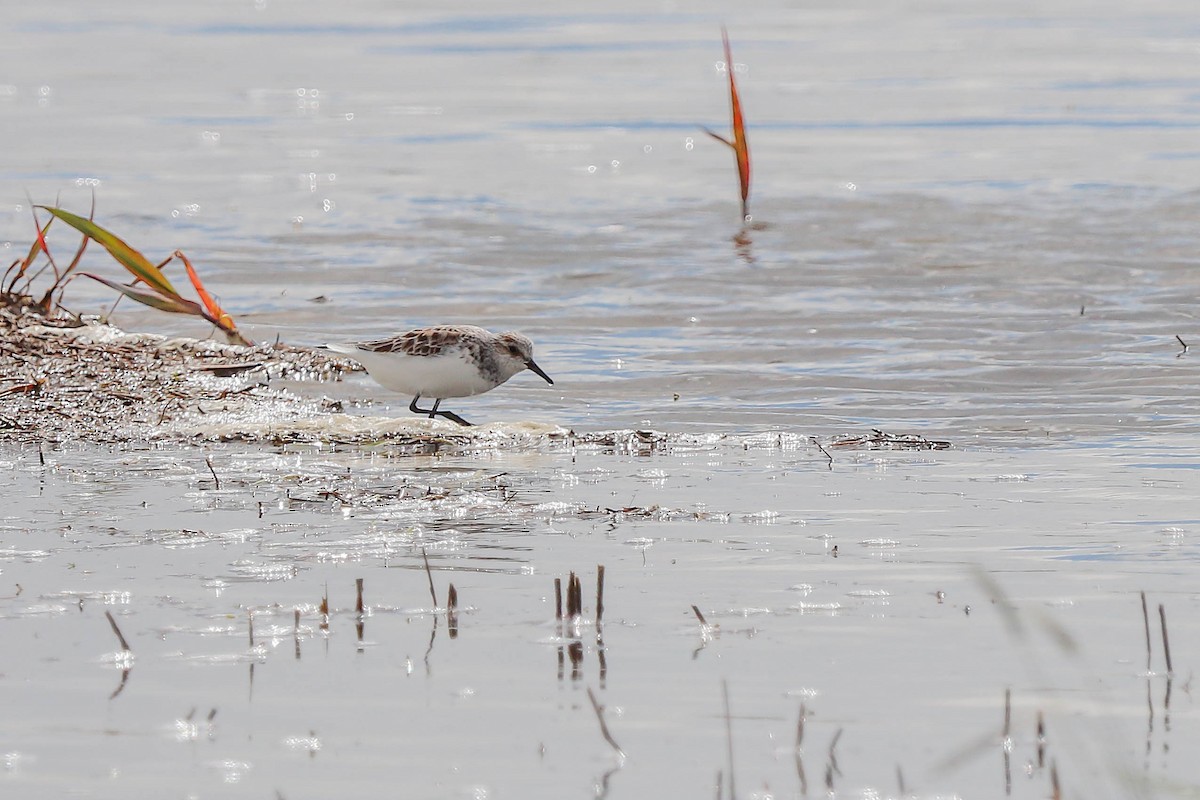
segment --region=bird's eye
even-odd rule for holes
[[[515,345],[511,344],[507,346],[507,350],[510,355],[514,357],[521,357],[520,349]]]

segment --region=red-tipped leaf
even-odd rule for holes
[[[39,227],[36,224],[36,215],[35,217],[35,228],[37,231],[37,236],[21,266],[21,274],[27,269],[37,257],[40,252],[49,253],[45,238],[45,233],[49,228],[53,221],[53,217],[47,222],[45,226]]]
[[[189,278],[198,296],[207,312],[206,317],[232,341],[247,346],[252,346],[251,342],[244,337],[237,329],[232,317],[224,311],[205,288],[189,260],[182,251],[176,250],[173,255],[183,262]]]
[[[751,178],[751,163],[740,100],[736,85],[734,64],[727,30],[722,26],[722,34],[730,92],[733,138],[731,146],[735,152],[739,179],[743,217],[748,216],[748,200]]]

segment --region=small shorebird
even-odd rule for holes
[[[438,410],[443,399],[471,396],[489,391],[525,369],[531,370],[553,386],[553,381],[532,359],[533,344],[526,336],[515,332],[494,333],[479,327],[463,325],[445,325],[412,330],[383,340],[326,344],[327,349],[348,355],[361,364],[375,381],[387,389],[414,396],[409,408],[414,413],[429,415],[430,419],[440,416],[464,426],[471,424],[453,412]],[[434,399],[432,408],[419,408],[417,402],[422,396]]]

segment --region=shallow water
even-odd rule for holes
[[[198,449],[105,453],[17,453],[10,492],[20,500],[6,520],[1,611],[10,645],[4,684],[8,796],[137,796],[165,789],[193,796],[388,794],[401,774],[407,791],[426,797],[590,795],[609,770],[611,795],[708,794],[727,759],[720,686],[730,686],[737,779],[754,796],[802,796],[793,749],[801,705],[809,711],[801,763],[812,795],[824,792],[830,743],[839,731],[833,785],[849,796],[896,796],[896,766],[917,796],[999,795],[1005,780],[1000,732],[1005,688],[1014,689],[1010,775],[1015,796],[1046,797],[1049,767],[1036,768],[1035,715],[1047,718],[1047,757],[1074,792],[1105,796],[1148,795],[1142,781],[1194,779],[1186,752],[1199,733],[1190,691],[1197,636],[1193,589],[1196,457],[1140,439],[1108,441],[1104,447],[836,453],[834,467],[793,441],[762,438],[694,444],[655,454],[586,447],[462,457],[394,457],[385,452],[268,452],[226,446],[208,449],[220,489]],[[1152,672],[1147,674],[1138,589],[1168,608],[1176,678],[1170,698],[1156,620]],[[585,622],[562,633],[554,621],[553,579],[580,572],[587,604]],[[461,607],[453,639],[443,610],[434,611],[422,562],[427,553],[441,608],[453,582]],[[622,763],[604,743],[585,690],[600,692],[612,735],[628,756]],[[596,564],[606,565],[601,650],[593,621]],[[124,662],[103,612],[112,611],[134,654]],[[357,633],[354,581],[363,578],[366,612]],[[324,632],[318,603],[328,591],[332,617]]]
[[[883,796],[923,796],[997,796],[1004,791],[1003,690],[1013,687],[1012,795],[1047,797],[1053,758],[1065,790],[1080,796],[1172,796],[1200,785],[1187,754],[1198,738],[1189,682],[1194,660],[1198,447],[1194,356],[1179,344],[1197,339],[1197,30],[1190,5],[1173,0],[1129,7],[1054,0],[1014,15],[956,4],[762,4],[736,15],[721,5],[559,5],[550,16],[533,6],[266,3],[9,8],[1,87],[0,235],[11,260],[25,253],[32,229],[26,196],[85,211],[95,190],[97,218],[155,257],[182,247],[252,338],[310,344],[451,321],[527,332],[555,387],[527,376],[453,409],[476,421],[532,420],[587,431],[646,427],[684,434],[666,447],[574,447],[567,441],[415,457],[392,450],[206,446],[7,448],[9,497],[0,549],[0,613],[10,646],[0,675],[4,796],[380,796],[397,791],[433,797],[713,795],[718,770],[728,773],[721,681],[728,681],[738,795],[801,796],[794,744],[801,704],[809,710],[801,761],[809,795]],[[732,158],[698,126],[728,127],[718,29],[730,27],[754,156],[753,226],[740,230]],[[553,618],[553,578],[581,572],[590,621],[597,563],[607,566],[603,647],[583,624],[578,678]],[[949,452],[832,451],[832,466],[808,440],[875,428],[952,440]],[[358,377],[339,384],[291,384],[296,393],[349,400],[353,415],[405,417],[407,402]],[[1147,669],[1139,590],[1168,613],[1176,677],[1169,697],[1157,627]],[[126,329],[205,335],[186,320],[122,305],[114,319]],[[440,597],[453,580],[463,606],[454,640],[428,595],[420,548],[425,546]],[[67,290],[73,310],[98,313],[111,295],[81,279]],[[135,653],[125,682],[104,611],[111,610]],[[596,691],[625,762],[606,746],[584,688]],[[367,609],[361,643],[355,629],[354,579],[364,578]],[[1035,714],[1047,716],[1048,764],[1036,767]],[[334,614],[323,632],[317,606],[327,585]],[[117,267],[91,252],[85,268],[115,276]],[[719,629],[701,629],[693,604]]]

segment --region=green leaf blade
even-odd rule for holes
[[[179,297],[178,293],[159,268],[149,261],[145,256],[118,237],[92,221],[59,208],[47,206],[38,206],[86,236],[101,244],[112,256],[136,277],[161,295]],[[96,279],[110,285],[115,285],[103,279]]]

